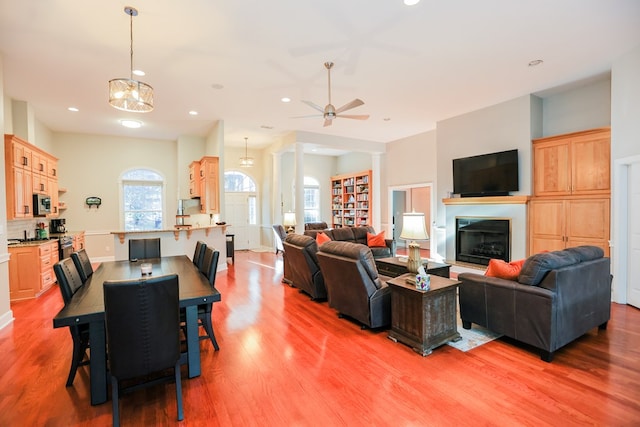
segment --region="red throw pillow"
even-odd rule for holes
[[[517,280],[523,265],[525,261],[525,259],[514,261],[508,263],[503,260],[497,259],[490,259],[488,267],[485,273],[485,276],[494,277],[509,280]]]
[[[383,231],[376,235],[367,232],[367,245],[370,247],[382,247],[386,246],[385,237],[385,231]]]
[[[316,234],[316,242],[318,246],[319,246],[326,242],[331,241],[331,239],[329,236],[322,232],[320,232]]]

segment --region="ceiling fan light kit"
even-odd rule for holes
[[[120,110],[130,112],[149,112],[153,110],[153,89],[150,85],[134,79],[133,60],[133,17],[138,15],[138,11],[134,7],[125,6],[124,11],[130,18],[130,78],[118,78],[110,80],[108,84],[109,90],[109,104],[113,107]]]
[[[324,65],[328,72],[328,104],[323,108],[310,101],[301,101],[323,114],[320,115],[302,116],[297,118],[308,117],[324,117],[324,127],[329,126],[332,124],[333,119],[338,118],[344,118],[360,120],[365,120],[369,118],[369,115],[365,114],[361,115],[347,115],[342,113],[348,110],[355,108],[364,104],[364,102],[357,98],[337,109],[336,109],[331,100],[331,70],[334,66],[334,62],[325,62]]]

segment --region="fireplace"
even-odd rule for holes
[[[503,260],[509,262],[511,253],[510,219],[498,218],[468,217],[456,217],[455,221],[456,239],[456,261],[482,265],[488,265],[490,259],[494,258]]]

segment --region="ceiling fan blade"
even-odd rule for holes
[[[325,119],[323,127],[331,126],[332,124],[332,120],[330,119]]]
[[[313,114],[311,115],[293,116],[289,118],[314,118],[323,117],[323,114]]]
[[[324,108],[321,107],[314,103],[310,101],[303,100],[302,102],[308,105],[313,108],[322,113],[324,113]]]
[[[363,105],[364,103],[362,100],[358,99],[354,99],[354,100],[344,105],[336,110],[336,114],[338,114],[344,111]]]
[[[367,120],[369,117],[369,115],[339,115],[335,117],[352,119],[361,120]]]

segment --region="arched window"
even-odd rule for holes
[[[122,203],[124,230],[129,231],[158,230],[162,229],[163,219],[163,203],[164,181],[163,177],[158,173],[148,169],[133,169],[123,173],[121,177]]]
[[[255,181],[249,176],[239,171],[228,171],[224,173],[224,181],[225,193],[250,193],[246,195],[246,211],[245,213],[247,216],[246,220],[248,225],[256,225],[258,213],[257,210],[257,198]]]
[[[304,176],[304,219],[305,223],[310,222],[320,222],[320,186],[318,180],[312,177]]]

